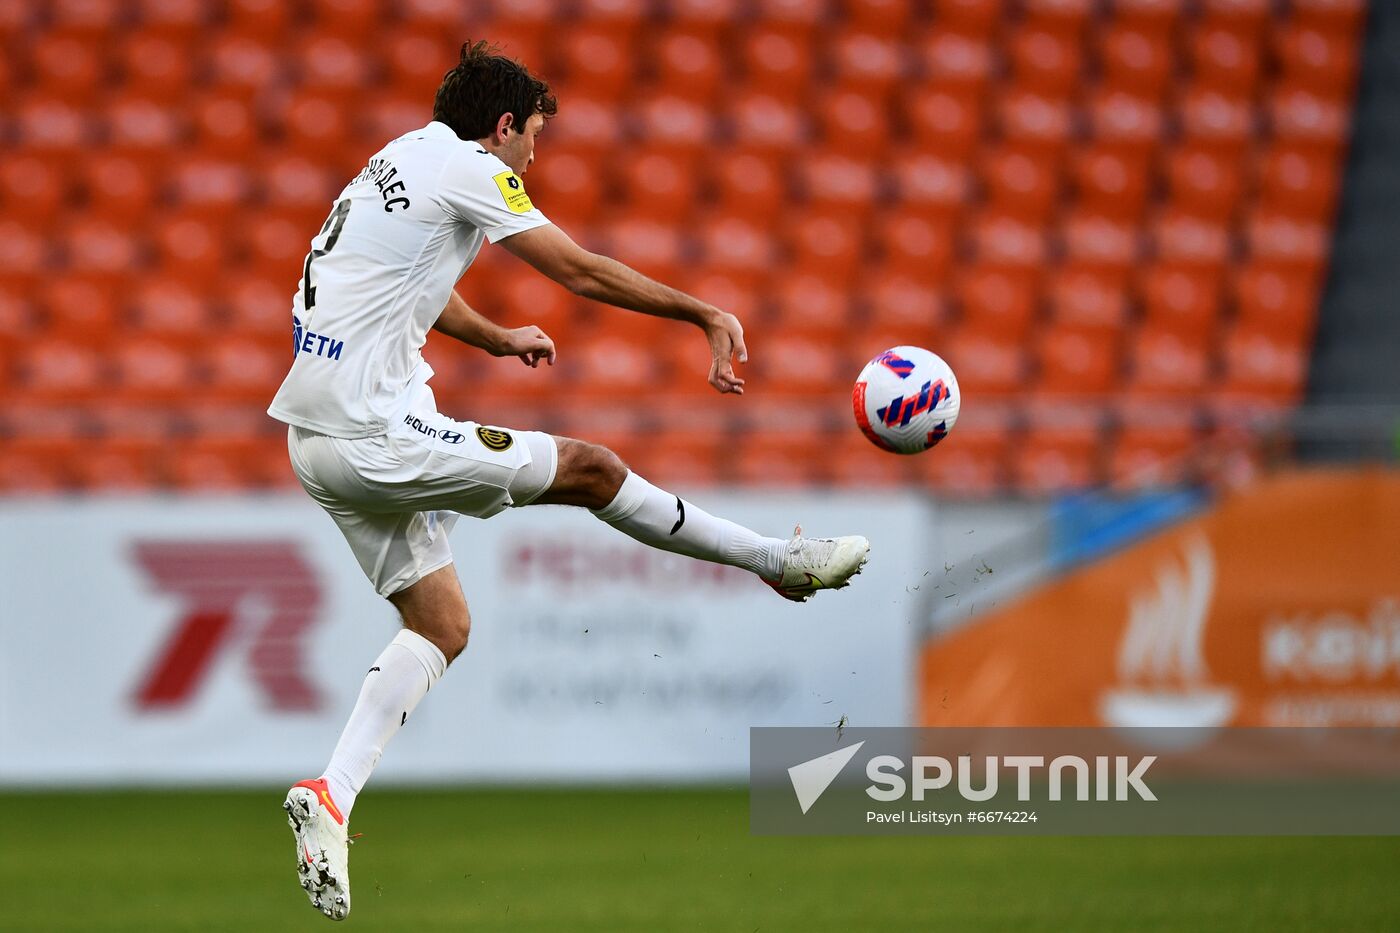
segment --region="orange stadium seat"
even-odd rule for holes
[[[997,104],[998,121],[1002,135],[1009,142],[1034,149],[1047,158],[1060,155],[1069,143],[1074,127],[1074,112],[1069,101],[1061,97],[1042,92],[1037,86],[1009,86],[1001,92]]]
[[[236,158],[245,157],[258,143],[260,132],[257,115],[251,102],[225,93],[218,93],[196,98],[190,105],[193,135],[199,151],[212,155]]]
[[[382,14],[379,0],[307,0],[306,4],[312,16],[310,28],[319,34],[354,40],[360,45],[370,40],[380,25]]]
[[[95,121],[83,110],[54,96],[41,92],[23,95],[12,107],[13,133],[19,148],[41,156],[53,166],[67,172],[80,163],[96,133]]]
[[[226,0],[225,9],[227,29],[238,35],[274,42],[280,41],[290,32],[295,7],[277,0]]]
[[[221,269],[232,253],[231,246],[224,226],[206,218],[197,218],[179,214],[167,214],[155,217],[150,227],[153,247],[158,265],[172,275],[196,283],[209,280],[211,270]]]
[[[1152,236],[1158,260],[1216,269],[1225,265],[1231,258],[1234,246],[1229,228],[1222,222],[1168,207],[1157,216],[1152,225]]]
[[[659,219],[637,216],[619,220],[611,224],[606,235],[609,254],[650,277],[662,281],[674,281],[683,267],[685,244],[680,227],[670,222],[670,218]]]
[[[400,0],[396,5],[404,25],[426,35],[456,36],[466,24],[466,14],[473,11],[454,0]]]
[[[550,124],[550,147],[572,147],[601,153],[616,144],[622,137],[621,118],[614,106],[610,102],[591,96],[575,96],[571,94],[568,99],[568,108]]]
[[[600,27],[586,25],[564,32],[560,37],[560,53],[568,88],[604,98],[615,98],[626,88],[631,78],[635,52],[627,38]]]
[[[708,109],[695,101],[674,95],[658,94],[630,102],[627,106],[635,112],[637,128],[650,146],[665,148],[674,153],[694,158],[702,147],[711,142],[715,121]]]
[[[1132,26],[1158,34],[1168,34],[1180,18],[1186,6],[1181,0],[1116,0],[1113,6],[1112,15],[1115,23]]]
[[[156,34],[183,42],[188,42],[196,38],[202,29],[207,27],[210,13],[208,5],[200,0],[140,0],[138,14],[142,28]]]
[[[118,326],[123,323],[124,296],[111,281],[70,275],[65,275],[46,282],[36,293],[36,298],[47,319],[47,332],[56,336],[67,336],[80,340],[94,340],[109,339],[119,334]]]
[[[1263,209],[1329,223],[1335,209],[1340,184],[1339,169],[1336,161],[1304,148],[1279,146],[1266,151],[1260,161],[1258,205]]]
[[[895,39],[869,33],[835,33],[828,50],[833,72],[833,81],[839,85],[875,95],[887,96],[894,88],[906,71],[905,46]]]
[[[187,95],[193,80],[194,67],[185,42],[167,35],[147,31],[131,35],[120,46],[121,68],[124,87],[129,91],[166,104],[176,103]]]
[[[1022,439],[1016,456],[1012,458],[1012,479],[1017,489],[1027,495],[1041,495],[1056,491],[1085,488],[1099,483],[1103,475],[1103,441],[1101,427],[1093,420],[1075,416],[1052,409],[1033,419]]]
[[[1138,489],[1178,484],[1190,476],[1194,468],[1191,455],[1199,439],[1197,430],[1190,424],[1173,424],[1155,420],[1151,425],[1123,425],[1113,439],[1108,465],[1109,481],[1119,489]]]
[[[951,218],[972,202],[974,190],[972,173],[964,161],[943,157],[927,152],[896,155],[891,162],[893,178],[901,204],[911,212],[927,217]]]
[[[192,336],[213,325],[215,321],[207,290],[200,289],[188,282],[171,278],[150,276],[140,281],[131,297],[132,321],[137,331],[158,335]]]
[[[1232,96],[1211,88],[1189,87],[1182,94],[1178,104],[1182,131],[1185,141],[1212,148],[1218,151],[1237,155],[1242,153],[1253,137],[1257,128],[1256,114],[1250,100],[1242,96]]]
[[[77,488],[87,491],[111,493],[139,493],[158,485],[160,479],[157,463],[162,451],[160,446],[148,440],[128,438],[104,438],[97,440],[87,440],[70,458],[67,465]]]
[[[961,389],[968,396],[1006,396],[1023,390],[1028,369],[1024,341],[1004,335],[1001,331],[988,329],[984,325],[977,327],[960,327],[945,337],[947,352],[941,354],[958,375]]]
[[[630,216],[670,222],[680,221],[693,210],[699,186],[698,167],[695,157],[674,155],[668,152],[642,149],[631,160],[620,160],[613,166],[615,189],[621,193],[620,204]]]
[[[1093,16],[1097,5],[1095,0],[1023,0],[1023,13],[1028,23],[1037,28],[1056,31],[1067,35],[1076,36],[1083,31]]]
[[[1305,348],[1298,341],[1285,339],[1267,330],[1258,330],[1240,325],[1226,333],[1222,340],[1223,375],[1220,388],[1225,393],[1240,396],[1254,396],[1295,403],[1300,396],[1306,381],[1308,358]]]
[[[829,150],[866,158],[882,154],[886,143],[880,130],[890,122],[890,111],[885,94],[842,86],[823,96],[817,103],[817,119],[823,144]]]
[[[806,142],[810,132],[807,120],[802,110],[763,91],[742,91],[735,94],[730,101],[730,119],[735,140],[738,145],[761,151],[793,151]]]
[[[832,17],[834,11],[828,0],[753,0],[753,10],[756,19],[773,28],[778,29],[809,44],[814,42],[823,23]]]
[[[24,221],[42,221],[57,215],[70,199],[70,184],[68,176],[58,167],[38,156],[21,155],[0,162],[0,209],[9,217]]]
[[[1295,0],[1291,3],[1294,20],[1300,25],[1341,34],[1354,35],[1365,19],[1367,11],[1367,0]]]
[[[878,448],[856,430],[845,430],[837,432],[823,456],[830,473],[830,480],[839,485],[862,489],[895,487],[906,484],[916,478],[911,457],[893,455]]]
[[[60,493],[76,485],[70,470],[76,444],[68,439],[19,437],[0,443],[0,491],[30,495]]]
[[[1155,100],[1112,87],[1104,87],[1093,93],[1086,104],[1087,120],[1093,141],[1103,148],[1122,152],[1138,158],[1144,157],[1159,145],[1166,125],[1166,118],[1162,107]]]
[[[89,275],[114,284],[125,278],[141,259],[144,245],[140,236],[131,232],[129,227],[105,220],[78,218],[62,229],[59,239],[68,270],[73,273]]]
[[[1169,204],[1191,214],[1227,223],[1236,215],[1241,205],[1244,188],[1244,181],[1239,158],[1217,152],[1209,148],[1186,146],[1172,150],[1165,158],[1165,172]]]
[[[427,29],[417,21],[412,21],[393,33],[388,39],[381,52],[384,86],[395,95],[417,102],[425,112],[424,123],[431,102],[448,64],[455,60],[459,46],[455,39],[456,30],[449,28],[440,33]],[[454,39],[448,40],[445,35],[452,35]]]
[[[1318,89],[1339,98],[1351,93],[1356,78],[1358,49],[1353,36],[1295,23],[1276,31],[1273,44],[1283,79],[1288,82]]]
[[[755,327],[753,334],[755,345],[762,343],[766,348],[761,355],[755,354],[749,366],[754,371],[750,386],[755,394],[765,397],[788,396],[811,396],[825,393],[833,397],[849,396],[852,376],[845,348],[827,339],[814,337],[801,321],[786,325]]]
[[[1347,138],[1350,131],[1350,107],[1339,100],[1321,94],[1306,85],[1282,83],[1275,87],[1268,101],[1271,128],[1276,139],[1284,142],[1311,145],[1330,155],[1335,153]]]
[[[842,336],[850,332],[851,289],[829,281],[821,275],[809,272],[783,276],[774,292],[774,302],[778,324],[794,331],[839,341]]]
[[[605,202],[603,162],[594,152],[584,149],[553,147],[546,153],[542,153],[527,175],[527,184],[534,203],[548,216],[566,228],[576,223],[590,224],[598,217]]]
[[[41,34],[28,50],[35,81],[48,94],[68,102],[81,105],[92,99],[98,89],[105,84],[111,65],[107,57],[109,46],[92,38],[60,33]]]
[[[1046,291],[1050,320],[1060,326],[1080,330],[1091,329],[1113,331],[1123,327],[1127,318],[1127,290],[1119,275],[1090,268],[1068,265],[1056,269],[1049,278]]]
[[[1114,91],[1159,101],[1172,80],[1176,62],[1170,35],[1163,31],[1154,31],[1134,25],[1108,27],[1100,34],[1099,53],[1105,85]]]
[[[917,54],[922,71],[931,83],[941,88],[960,88],[979,92],[986,87],[998,70],[1000,62],[998,47],[986,38],[947,30],[936,25],[924,32],[918,41]]]
[[[1034,385],[1038,392],[1072,396],[1102,395],[1116,389],[1119,379],[1120,362],[1117,333],[1100,328],[1051,327],[1042,331],[1036,344],[1039,377]]]
[[[1143,327],[1132,335],[1129,351],[1130,373],[1127,387],[1132,394],[1144,396],[1169,396],[1177,398],[1197,397],[1204,389],[1211,374],[1211,363],[1206,341],[1200,338],[1184,339],[1180,334],[1152,327]]]
[[[351,146],[352,124],[347,103],[336,96],[319,91],[299,91],[289,96],[274,115],[273,120],[288,151],[325,159],[327,153],[341,154]]]
[[[791,255],[794,269],[817,272],[836,280],[850,283],[864,261],[864,232],[843,214],[827,210],[793,214],[784,225],[788,248]]]
[[[932,283],[943,283],[952,268],[956,244],[954,223],[945,218],[931,218],[917,209],[905,209],[883,217],[874,230],[875,241],[886,268],[901,271]]]
[[[235,32],[218,34],[210,38],[206,51],[213,85],[222,93],[248,100],[281,81],[285,75],[286,66],[275,43],[281,39],[277,35],[265,42],[256,37]],[[246,3],[255,0],[240,0]]]
[[[49,237],[41,233],[37,225],[26,223],[0,215],[0,286],[31,288],[41,280],[49,268],[55,251]]]
[[[830,468],[826,436],[823,432],[788,430],[778,434],[766,431],[746,433],[731,466],[731,475],[737,482],[762,488],[785,488],[819,485],[828,481]]]
[[[986,119],[981,97],[976,91],[944,89],[916,85],[904,91],[901,104],[905,120],[911,129],[915,143],[924,149],[950,159],[965,159],[970,156],[982,135]]]
[[[1015,30],[1008,39],[1008,50],[1012,77],[1019,85],[1036,88],[1048,95],[1058,96],[1069,94],[1078,82],[1082,67],[1079,46],[1073,36],[1049,29],[1030,26]]]
[[[570,378],[569,391],[574,398],[592,399],[605,406],[620,393],[637,394],[653,390],[659,377],[658,362],[654,354],[639,341],[624,339],[607,331],[573,342],[567,355],[560,358],[561,375]]]
[[[25,396],[43,400],[90,400],[102,393],[107,385],[108,347],[99,352],[98,343],[64,336],[41,336],[27,342],[16,356],[17,389]]]
[[[1314,276],[1305,271],[1286,270],[1264,265],[1247,264],[1239,268],[1232,278],[1231,287],[1239,322],[1252,330],[1271,333],[1290,340],[1302,341],[1307,339],[1313,330],[1318,297],[1318,286]]]
[[[656,44],[652,52],[658,85],[664,93],[684,97],[708,106],[716,99],[726,72],[726,64],[722,49],[702,32],[672,29],[667,31]]]
[[[113,388],[127,398],[154,401],[174,401],[187,396],[194,381],[194,362],[184,341],[144,335],[130,337],[115,344],[110,351],[113,370]]]
[[[1258,261],[1319,275],[1330,253],[1331,239],[1329,228],[1316,221],[1304,220],[1262,209],[1247,218],[1245,225],[1246,250],[1251,258]]]
[[[985,153],[978,158],[982,183],[990,206],[999,211],[1014,214],[1031,222],[1044,223],[1060,199],[1060,179],[1057,164],[1038,158],[1036,153],[1012,147],[1002,147]]]
[[[740,0],[667,0],[663,7],[671,22],[686,29],[694,31],[716,41],[727,36],[728,28],[740,20],[742,14],[747,11],[747,4]]]
[[[876,209],[880,193],[880,181],[875,165],[866,159],[845,155],[839,152],[813,150],[803,160],[797,172],[807,203],[815,210],[835,210],[843,213],[856,222],[866,219]]]
[[[1096,271],[1123,281],[1142,253],[1141,237],[1137,228],[1115,218],[1076,209],[1066,214],[1061,225],[1060,236],[1065,259],[1076,267]]]
[[[152,167],[132,158],[104,153],[98,153],[81,165],[81,185],[85,200],[85,211],[93,216],[116,221],[128,221],[132,218],[144,218],[151,210],[155,200],[158,174]]]
[[[861,327],[903,334],[896,343],[923,346],[932,341],[948,315],[948,299],[944,290],[926,276],[879,264],[868,267],[865,282],[858,290],[859,299],[865,304],[866,313]]]
[[[741,321],[751,321],[760,313],[761,297],[750,279],[703,268],[698,271],[689,271],[678,280],[678,285],[681,289],[739,317]]]
[[[260,270],[260,274],[279,277],[292,283],[299,279],[302,265],[310,246],[310,241],[316,230],[307,228],[295,215],[284,213],[261,212],[247,219],[239,231],[243,253],[251,264]]]
[[[841,0],[840,8],[846,22],[862,31],[898,38],[902,36],[911,23],[912,6],[903,0]]]
[[[1257,90],[1261,78],[1262,66],[1261,35],[1257,32],[1226,24],[1213,24],[1209,22],[1198,27],[1193,31],[1190,42],[1190,62],[1195,83],[1198,87],[1218,90],[1228,95],[1249,96]]]
[[[342,102],[353,102],[361,89],[373,76],[374,64],[369,56],[345,38],[331,35],[317,35],[300,44],[293,59],[296,72],[301,86],[336,98]]]
[[[750,212],[757,216],[776,216],[783,206],[787,196],[785,174],[777,160],[752,151],[741,150],[729,153],[724,159],[706,160],[705,168],[710,175],[709,180],[719,211],[735,213]]]
[[[217,297],[227,317],[227,325],[232,330],[270,335],[281,334],[291,341],[291,308],[296,282],[261,277],[244,267],[234,267],[227,272],[217,293]]]
[[[765,225],[760,225],[746,211],[735,214],[720,214],[703,219],[697,226],[701,258],[707,267],[733,276],[742,281],[756,282],[768,278],[777,259],[777,240]]]
[[[1162,331],[1194,336],[1213,334],[1222,314],[1222,284],[1219,271],[1188,266],[1154,265],[1143,269],[1139,278],[1138,288],[1141,294],[1144,324]]]
[[[1003,18],[1007,4],[1004,0],[932,0],[932,7],[936,26],[974,35],[989,36],[996,31]]]
[[[1075,201],[1077,207],[1091,214],[1136,223],[1141,220],[1151,190],[1149,165],[1150,161],[1148,154],[1118,148],[1110,143],[1078,147],[1070,157],[1070,174],[1074,181]]]
[[[976,260],[981,266],[1030,271],[1042,268],[1048,253],[1047,237],[1042,226],[1017,216],[988,208],[968,220],[968,240]]]
[[[744,80],[749,88],[762,91],[789,102],[798,100],[806,93],[812,79],[814,67],[810,48],[793,36],[764,24],[744,35],[741,40],[741,58]]]

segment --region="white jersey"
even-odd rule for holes
[[[449,300],[452,289],[475,258],[484,239],[492,242],[549,222],[531,203],[520,180],[503,162],[476,143],[460,140],[449,126],[436,121],[388,143],[342,191],[306,259],[292,311],[295,354],[290,370],[267,411],[281,421],[334,437],[355,438],[381,435],[413,405],[432,395],[422,389],[433,373],[420,354],[428,333]]]

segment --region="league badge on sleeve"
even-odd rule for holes
[[[523,182],[513,171],[506,171],[492,177],[501,193],[509,210],[514,213],[519,214],[527,213],[533,210],[533,205],[524,187]]]

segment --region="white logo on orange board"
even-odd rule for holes
[[[1100,702],[1100,715],[1109,725],[1126,728],[1175,727],[1210,729],[1227,724],[1235,710],[1235,696],[1229,689],[1211,684],[1201,648],[1216,580],[1216,562],[1208,541],[1198,536],[1184,546],[1181,561],[1170,560],[1158,568],[1154,584],[1132,595],[1128,620],[1118,654],[1119,687],[1105,691]]]

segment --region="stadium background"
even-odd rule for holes
[[[263,412],[289,360],[287,305],[309,242],[341,186],[384,141],[427,120],[435,86],[464,39],[487,37],[552,81],[561,103],[526,181],[534,202],[578,240],[739,314],[752,350],[744,399],[714,396],[699,335],[575,299],[498,250],[485,250],[461,287],[470,302],[503,324],[541,324],[560,344],[560,366],[545,374],[432,339],[440,406],[460,416],[573,434],[611,445],[645,475],[764,525],[870,522],[877,556],[862,584],[803,614],[722,574],[685,577],[554,511],[457,530],[464,579],[479,622],[467,657],[391,749],[382,781],[356,811],[356,920],[391,928],[648,929],[1079,928],[1385,928],[1400,909],[1385,873],[1397,853],[1389,840],[773,840],[748,837],[741,791],[747,724],[1098,722],[1109,697],[1231,695],[1225,722],[1395,725],[1400,659],[1360,660],[1395,627],[1400,514],[1394,492],[1400,319],[1392,312],[1397,14],[1361,0],[304,0],[11,0],[0,10],[0,308],[0,784],[0,929],[292,929],[310,921],[289,876],[273,786],[318,765],[355,694],[344,674],[374,655],[393,623],[288,471],[284,434]],[[966,400],[955,433],[930,455],[899,459],[874,450],[849,423],[849,384],[865,359],[900,342],[934,347],[955,366]],[[1217,576],[1200,672],[1133,668],[1120,654],[1134,598],[1155,591],[1162,625],[1204,539]],[[1302,648],[1271,663],[1259,639],[1282,625]]]

